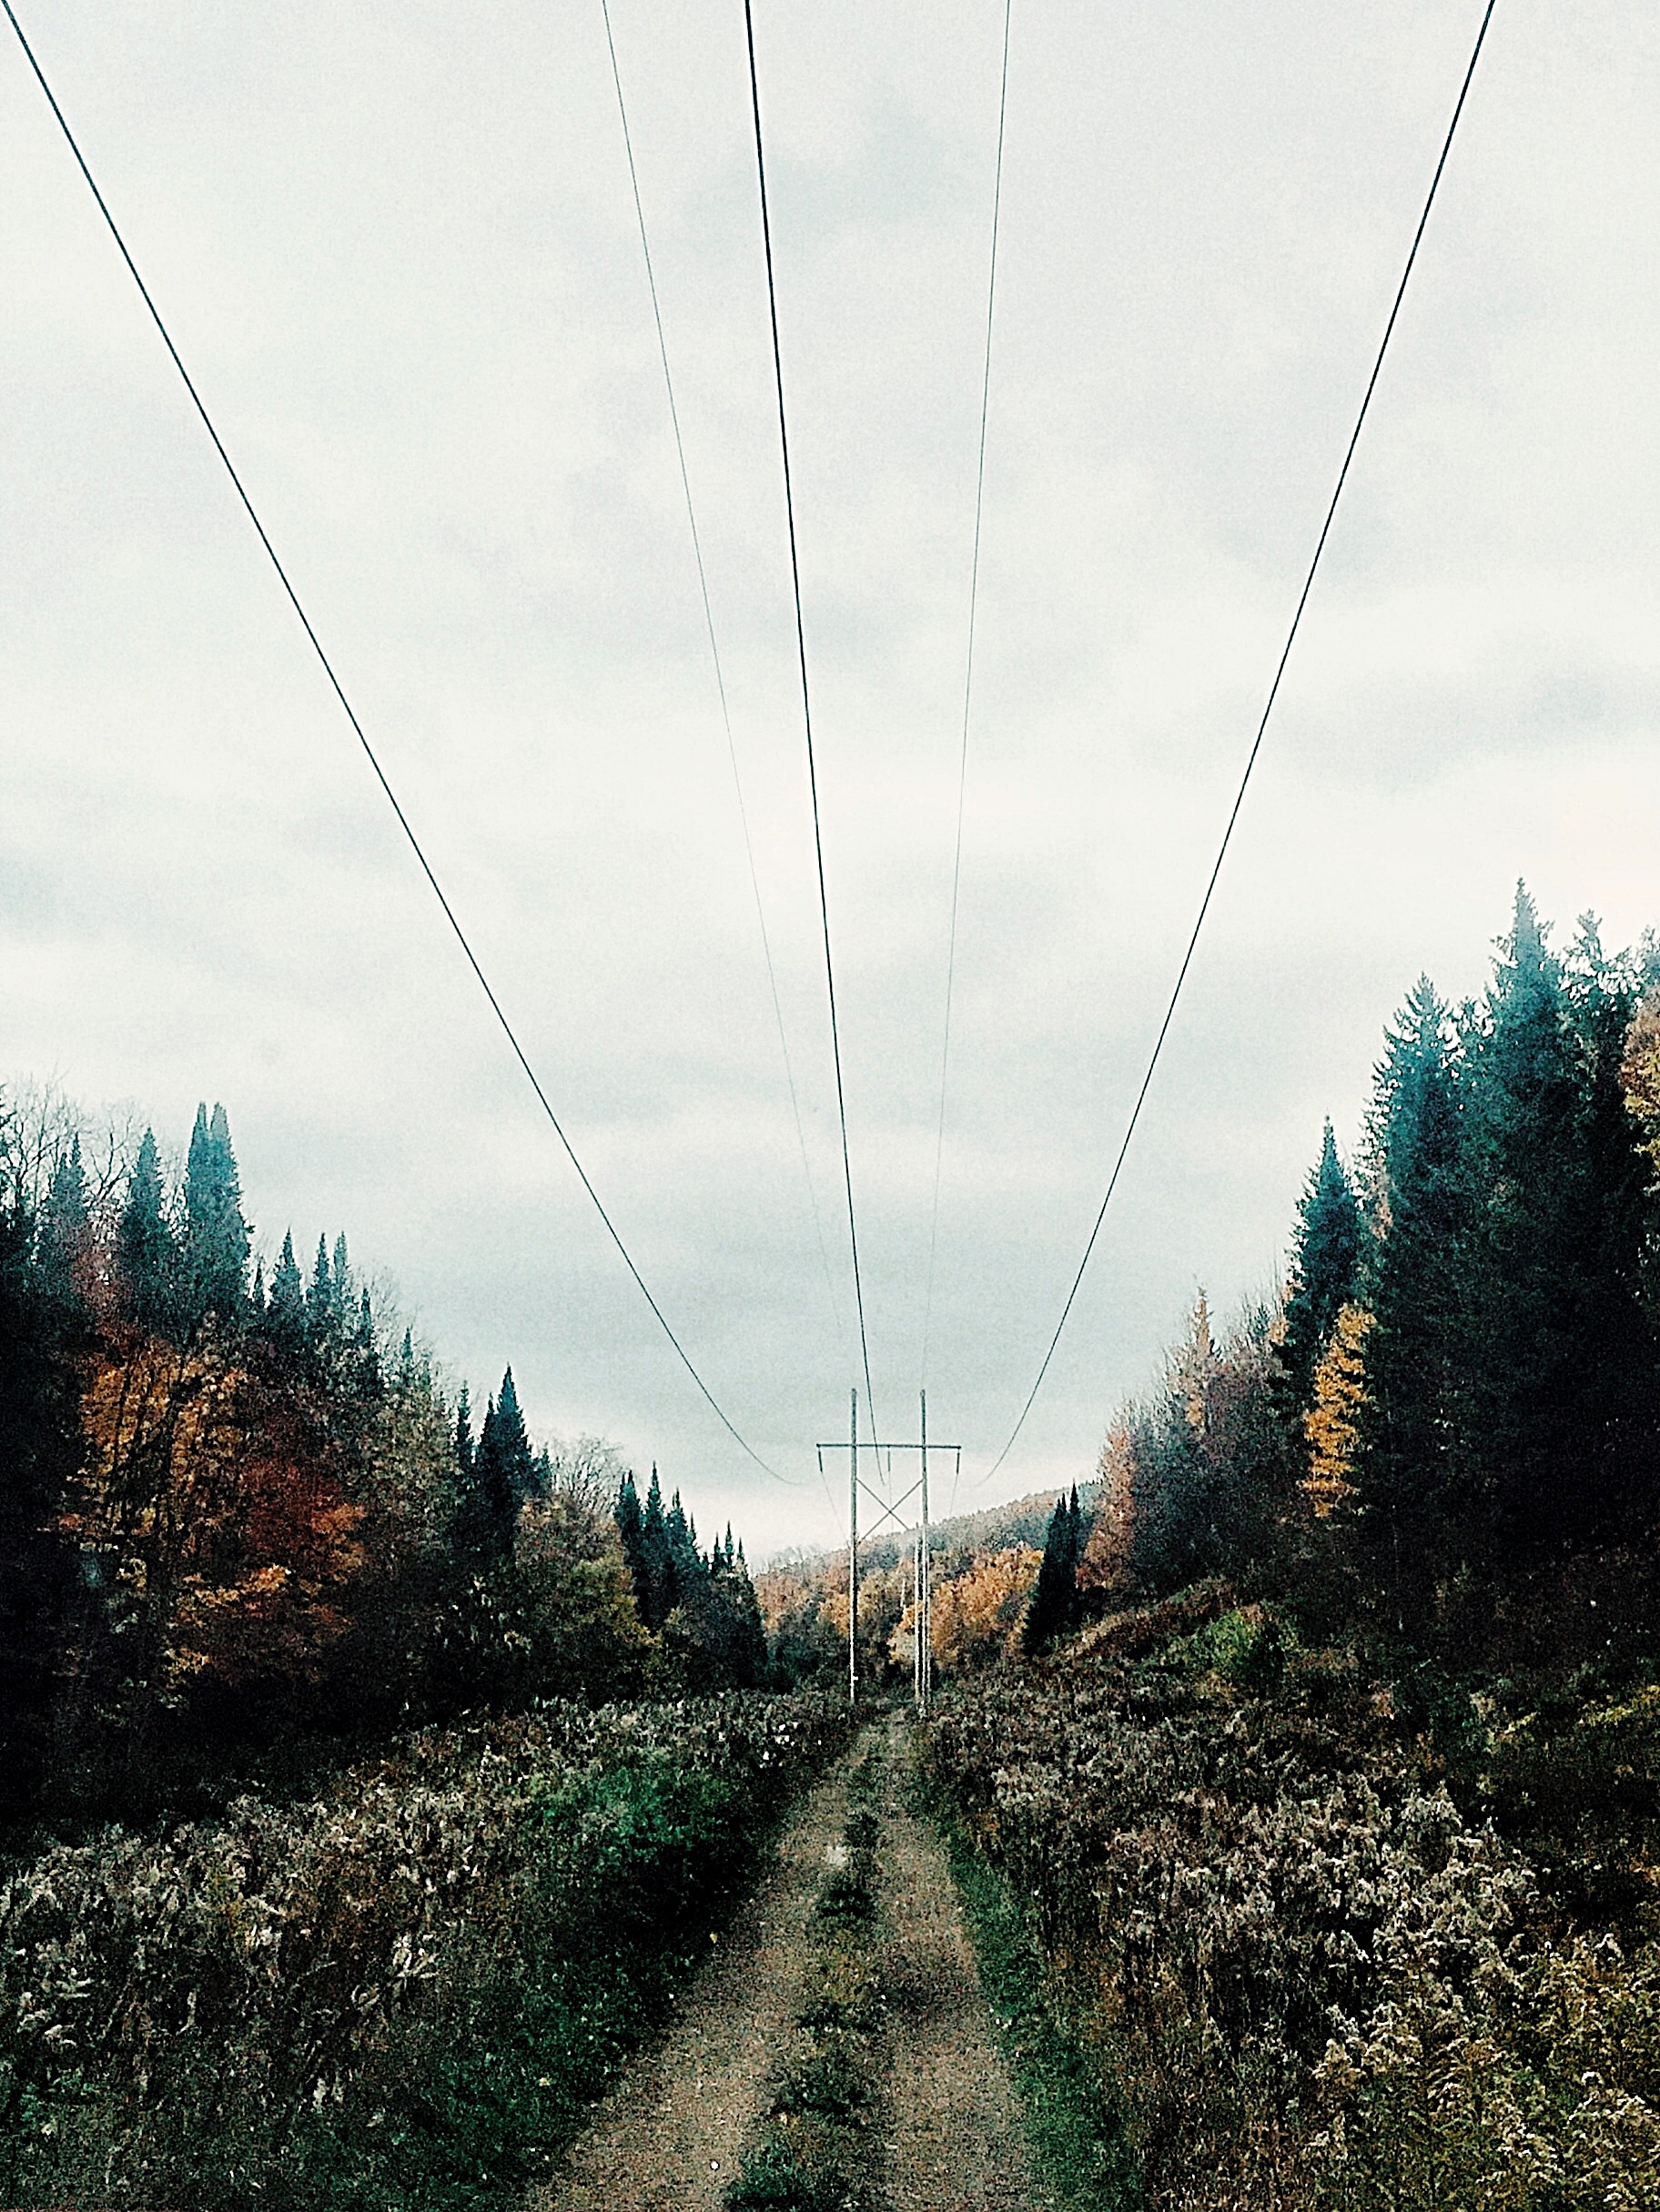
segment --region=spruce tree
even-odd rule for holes
[[[62,1306],[78,1302],[80,1270],[88,1248],[90,1219],[78,1133],[67,1150],[58,1157],[41,1214],[38,1245],[37,1278],[45,1295]]]
[[[506,1369],[496,1405],[496,1428],[495,1449],[500,1452],[515,1510],[535,1492],[534,1461],[510,1366]]]
[[[1361,1409],[1360,1506],[1373,1574],[1402,1600],[1407,1583],[1431,1583],[1447,1545],[1457,1550],[1474,1508],[1476,1487],[1471,1445],[1467,1345],[1473,1303],[1467,1278],[1475,1266],[1474,1232],[1479,1214],[1465,1143],[1465,1115],[1451,1018],[1427,978],[1421,976],[1386,1036],[1385,1055],[1378,1066],[1369,1126],[1380,1196],[1379,1236],[1369,1250],[1358,1302],[1375,1318],[1365,1344],[1366,1400]]]
[[[508,1456],[502,1446],[501,1417],[496,1399],[489,1400],[471,1467],[464,1482],[458,1520],[458,1545],[474,1561],[486,1564],[511,1557],[519,1501],[512,1484]]]
[[[366,1288],[360,1291],[352,1348],[354,1356],[357,1387],[359,1397],[371,1400],[379,1395],[381,1385],[380,1356],[369,1292]],[[336,1276],[337,1290],[339,1278]]]
[[[1058,1500],[1048,1522],[1044,1552],[1022,1628],[1022,1645],[1028,1654],[1037,1654],[1075,1623],[1077,1610],[1077,1569],[1082,1548],[1082,1524],[1075,1485],[1069,1500],[1064,1496]]]
[[[613,1512],[624,1559],[631,1576],[636,1608],[643,1621],[647,1616],[648,1585],[643,1532],[643,1514],[633,1471],[627,1470],[622,1478]]]
[[[337,1308],[326,1235],[319,1234],[310,1285],[306,1298],[306,1318],[308,1333],[313,1345],[320,1348],[329,1343],[336,1333],[337,1320],[342,1318]]]
[[[511,1557],[520,1509],[534,1489],[532,1457],[510,1367],[505,1373],[500,1395],[489,1402],[472,1462],[466,1523],[471,1549],[498,1557]]]
[[[1578,1309],[1585,1287],[1579,1264],[1580,1220],[1592,1201],[1583,1126],[1581,1082],[1560,960],[1552,953],[1530,895],[1518,884],[1514,914],[1471,1050],[1475,1164],[1483,1196],[1478,1268],[1469,1270],[1476,1304],[1465,1347],[1472,1372],[1475,1447],[1483,1464],[1483,1536],[1509,1551],[1530,1552],[1580,1533],[1584,1502],[1582,1350]]]
[[[204,1105],[199,1105],[187,1156],[185,1197],[184,1266],[189,1319],[197,1325],[211,1313],[227,1324],[241,1319],[246,1298],[249,1230],[242,1214],[239,1180],[224,1106],[216,1103],[210,1118]]]
[[[1314,1368],[1333,1328],[1339,1310],[1353,1298],[1361,1248],[1362,1227],[1360,1205],[1337,1153],[1331,1124],[1326,1120],[1320,1159],[1311,1175],[1299,1207],[1300,1221],[1285,1308],[1283,1338],[1278,1348],[1289,1412],[1298,1418],[1309,1401]]]
[[[301,1276],[294,1255],[291,1232],[286,1232],[279,1258],[272,1272],[267,1304],[266,1325],[272,1338],[292,1353],[303,1344],[306,1322],[305,1298]]]
[[[648,1629],[659,1631],[677,1600],[673,1563],[666,1525],[657,1468],[653,1461],[642,1521],[642,1552],[644,1565],[645,1598],[643,1611]]]
[[[471,1426],[469,1387],[463,1382],[459,1392],[453,1444],[456,1467],[462,1477],[470,1476],[473,1467],[476,1449]]]
[[[154,1131],[147,1126],[129,1182],[117,1232],[117,1243],[122,1271],[134,1316],[146,1328],[164,1333],[175,1320],[178,1254],[167,1217],[164,1188]]]

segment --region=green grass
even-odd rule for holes
[[[921,1807],[939,1826],[976,1954],[981,1987],[1023,2105],[1027,2136],[1040,2175],[1076,2212],[1137,2212],[1142,2195],[1120,2115],[1094,2060],[1055,2014],[1048,1999],[1040,1957],[1006,1880],[977,1853],[950,1806],[930,1794]]]

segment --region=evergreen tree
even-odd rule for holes
[[[1353,1297],[1361,1254],[1362,1227],[1360,1206],[1336,1150],[1331,1123],[1325,1121],[1320,1160],[1311,1173],[1299,1207],[1300,1223],[1285,1308],[1283,1338],[1279,1348],[1289,1412],[1297,1417],[1309,1402],[1315,1366],[1331,1335],[1338,1313]]]
[[[648,1582],[643,1530],[643,1514],[633,1475],[629,1470],[622,1477],[613,1512],[625,1562],[630,1572],[636,1607],[643,1620],[646,1619],[648,1607]]]
[[[319,1234],[311,1282],[306,1298],[307,1332],[313,1345],[319,1348],[327,1344],[336,1333],[337,1320],[344,1318],[338,1313],[326,1235]]]
[[[1568,1020],[1582,1079],[1582,1133],[1590,1197],[1579,1218],[1574,1257],[1580,1285],[1574,1313],[1582,1431],[1594,1439],[1586,1530],[1618,1540],[1653,1530],[1660,1517],[1660,1303],[1652,1297],[1651,1271],[1660,1256],[1660,1192],[1651,1181],[1652,1163],[1625,1093],[1625,1056],[1650,981],[1644,955],[1615,961],[1604,954],[1594,916],[1583,916],[1568,969]]]
[[[289,1351],[298,1350],[304,1339],[306,1318],[305,1298],[301,1276],[294,1255],[291,1232],[286,1232],[280,1254],[272,1273],[267,1305],[267,1327],[271,1337]]]
[[[459,1392],[453,1445],[456,1465],[462,1477],[471,1476],[476,1449],[471,1427],[469,1387],[463,1382]]]
[[[505,1370],[501,1391],[495,1402],[496,1422],[494,1448],[501,1456],[515,1510],[535,1492],[534,1461],[510,1366]]]
[[[673,1578],[675,1604],[688,1609],[693,1607],[708,1579],[706,1566],[698,1550],[695,1529],[683,1508],[680,1493],[676,1489],[665,1519],[665,1537]]]
[[[1586,1497],[1584,1411],[1583,1301],[1585,1294],[1582,1223],[1594,1205],[1584,1139],[1581,1082],[1560,961],[1551,951],[1530,895],[1518,884],[1513,930],[1504,940],[1471,1054],[1474,1164],[1483,1192],[1482,1235],[1466,1282],[1476,1326],[1467,1332],[1475,1435],[1484,1477],[1481,1502],[1482,1540],[1526,1553],[1583,1532]]]
[[[78,1134],[56,1161],[41,1217],[38,1242],[38,1281],[44,1294],[59,1304],[69,1305],[78,1300],[80,1270],[88,1248],[90,1219]]]
[[[358,1392],[361,1399],[372,1399],[378,1397],[381,1387],[380,1357],[369,1293],[366,1288],[359,1295],[357,1322],[352,1344]],[[338,1291],[339,1278],[337,1273],[335,1280]]]
[[[164,1332],[174,1323],[178,1257],[176,1242],[167,1218],[164,1188],[154,1131],[147,1127],[131,1177],[117,1233],[119,1258],[134,1316],[144,1328]]]
[[[1473,1406],[1485,1475],[1484,1519],[1502,1554],[1527,1560],[1614,1536],[1655,1466],[1655,1338],[1640,1294],[1644,1248],[1655,1227],[1619,1086],[1618,1054],[1636,1005],[1636,979],[1608,964],[1588,919],[1567,965],[1552,954],[1526,889],[1519,885],[1512,934],[1503,943],[1474,1060],[1473,1086],[1479,1110],[1477,1156],[1483,1190],[1481,1328],[1471,1347]]]
[[[1385,1055],[1378,1066],[1369,1126],[1380,1197],[1380,1235],[1369,1252],[1359,1303],[1374,1317],[1365,1347],[1368,1401],[1361,1410],[1361,1505],[1374,1573],[1401,1595],[1403,1581],[1432,1579],[1448,1531],[1467,1525],[1474,1501],[1465,1347],[1471,1307],[1465,1272],[1474,1264],[1473,1234],[1477,1214],[1464,1142],[1464,1114],[1450,1017],[1427,978],[1421,976],[1386,1036]]]
[[[1036,1654],[1075,1624],[1078,1615],[1077,1568],[1082,1553],[1084,1533],[1076,1485],[1068,1497],[1062,1496],[1057,1502],[1049,1520],[1043,1557],[1023,1625],[1022,1644],[1027,1654]]]
[[[205,1105],[199,1106],[187,1155],[185,1196],[184,1268],[190,1321],[198,1324],[212,1313],[227,1323],[240,1319],[246,1298],[249,1230],[242,1214],[239,1179],[224,1107],[217,1103],[209,1118]]]
[[[473,1458],[463,1515],[465,1544],[473,1551],[499,1558],[511,1558],[520,1510],[533,1490],[532,1457],[510,1367],[505,1373],[500,1395],[489,1402]]]
[[[677,1600],[674,1569],[657,1467],[653,1461],[642,1522],[641,1544],[644,1576],[644,1601],[642,1609],[646,1626],[654,1631],[660,1630]]]
[[[495,1399],[490,1399],[469,1469],[463,1480],[456,1525],[456,1550],[476,1566],[500,1561],[511,1555],[516,1505],[502,1453],[498,1445],[498,1414]]]

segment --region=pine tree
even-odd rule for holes
[[[245,1304],[249,1231],[242,1213],[239,1180],[224,1107],[217,1103],[209,1118],[205,1105],[199,1106],[187,1155],[185,1197],[184,1268],[189,1319],[197,1324],[212,1313],[228,1324],[241,1319]]]
[[[454,1455],[458,1470],[462,1477],[471,1476],[476,1449],[471,1426],[469,1387],[463,1382],[461,1387],[458,1399],[453,1444]]]
[[[1361,1250],[1362,1227],[1360,1205],[1337,1153],[1331,1124],[1325,1121],[1321,1157],[1310,1177],[1299,1207],[1300,1224],[1285,1308],[1283,1338],[1278,1348],[1289,1412],[1299,1415],[1309,1401],[1315,1365],[1331,1336],[1339,1310],[1353,1297]]]
[[[165,1194],[154,1130],[147,1127],[129,1182],[117,1235],[120,1263],[134,1316],[144,1328],[165,1333],[175,1320],[178,1253],[166,1214]]]

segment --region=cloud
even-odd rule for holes
[[[7,1066],[130,1096],[177,1141],[197,1098],[228,1103],[254,1215],[266,1237],[345,1227],[359,1262],[400,1281],[426,1331],[479,1390],[511,1359],[534,1423],[655,1456],[710,1523],[783,1541],[832,1531],[811,1451],[857,1371],[739,28],[731,15],[621,0],[613,13],[831,1288],[797,1155],[700,608],[598,13],[509,6],[457,42],[451,16],[366,0],[307,19],[209,11],[189,0],[112,21],[82,0],[53,0],[30,25],[57,87],[434,864],[664,1311],[746,1434],[808,1487],[777,1494],[739,1457],[673,1362],[511,1063],[15,59],[0,69],[0,201],[13,217],[0,454],[0,951]],[[1115,1152],[1284,632],[1475,23],[1423,0],[1379,14],[1291,1],[1105,14],[1080,5],[1015,20],[958,986],[930,1359],[931,1417],[969,1446],[972,1480],[994,1456],[1029,1387]],[[1477,987],[1519,873],[1564,920],[1604,910],[1614,942],[1652,919],[1655,98],[1660,30],[1625,5],[1499,19],[1172,1042],[1068,1338],[1001,1487],[1017,1491],[1089,1465],[1112,1403],[1151,1371],[1202,1281],[1217,1306],[1270,1277],[1328,1110],[1357,1132],[1380,1025],[1426,966],[1450,991]],[[884,1425],[906,1419],[921,1374],[1000,12],[779,7],[762,26],[768,131],[855,1187]]]

